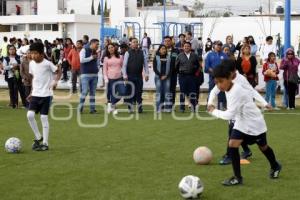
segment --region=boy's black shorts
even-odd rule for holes
[[[248,135],[235,129],[234,128],[230,136],[230,139],[234,139],[241,140],[247,144],[251,145],[256,143],[256,144],[260,146],[264,146],[267,145],[266,133],[263,133],[257,136]]]
[[[49,110],[50,106],[51,99],[50,95],[49,97],[36,97],[32,96],[29,106],[29,110],[34,111],[35,111],[36,114],[40,113],[42,115],[48,115]]]

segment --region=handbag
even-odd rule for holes
[[[291,74],[288,79],[288,83],[289,82],[296,84],[299,84],[300,82],[300,78],[297,73],[295,74]]]

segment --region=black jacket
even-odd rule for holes
[[[257,84],[255,78],[256,80],[257,75],[257,71],[256,69],[257,65],[257,61],[255,56],[251,56],[250,59],[251,66],[250,70],[246,75],[247,79],[253,87],[254,86]],[[240,74],[244,75],[245,73],[242,68],[242,57],[238,57],[237,61],[236,62],[237,70],[238,70]]]
[[[176,60],[176,65],[175,63],[176,69],[176,70],[179,74],[184,75],[195,75],[195,74],[197,70],[200,66],[199,62],[198,57],[195,53],[191,52],[190,54],[190,58],[188,60],[188,58],[184,52],[183,52],[179,54]]]

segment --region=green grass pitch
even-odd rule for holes
[[[300,175],[299,171],[300,161],[300,115],[299,110],[291,111],[282,111],[265,114],[268,127],[268,141],[274,150],[283,167],[279,180],[270,180],[268,176],[269,170],[268,162],[255,145],[251,146],[253,153],[251,164],[242,166],[242,172],[244,179],[244,186],[225,188],[220,184],[222,180],[232,175],[231,165],[227,166],[218,165],[219,158],[224,154],[227,137],[227,122],[219,120],[201,120],[195,117],[188,120],[176,120],[169,114],[162,114],[162,120],[155,120],[153,112],[148,111],[129,121],[113,119],[112,115],[108,117],[108,125],[102,128],[83,128],[79,126],[76,112],[69,120],[61,121],[50,119],[50,150],[46,152],[32,152],[31,147],[33,134],[27,122],[25,109],[12,110],[6,107],[7,102],[0,102],[0,143],[2,147],[0,154],[0,200],[33,200],[37,199],[50,200],[176,200],[182,199],[177,188],[181,178],[186,175],[195,175],[201,178],[205,187],[201,200],[229,200],[233,199],[250,200],[256,199],[267,200],[295,200],[300,198]],[[193,163],[192,156],[193,150],[199,146],[207,146],[212,150],[214,158],[211,164],[206,166],[200,166]],[[9,154],[4,151],[4,144],[7,138],[15,136],[21,139],[23,143],[22,153],[17,154]],[[103,120],[103,110],[96,115],[83,114],[81,121],[86,124],[100,124]],[[70,112],[67,107],[55,107],[53,113],[55,117],[67,118]],[[177,117],[187,117],[189,113],[182,114],[176,113]],[[128,113],[118,113],[122,117],[129,117]],[[201,117],[209,117],[203,111]]]

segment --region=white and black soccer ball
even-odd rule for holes
[[[202,193],[204,189],[204,186],[200,178],[192,175],[188,175],[188,176],[183,177],[178,186],[181,196],[186,199],[190,199],[199,198]]]
[[[19,153],[21,151],[22,145],[21,140],[15,137],[11,137],[13,138],[10,138],[6,141],[5,146],[5,150],[10,153]]]

